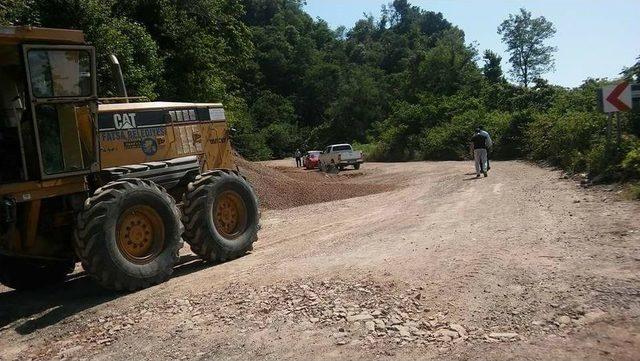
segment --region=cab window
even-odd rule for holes
[[[91,57],[89,52],[84,50],[61,50],[33,49],[28,51],[28,59],[30,78],[33,96],[40,98],[61,97],[83,97],[91,95],[92,88],[91,65]]]

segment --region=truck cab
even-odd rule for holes
[[[327,171],[334,168],[341,170],[348,166],[353,166],[354,169],[358,170],[364,161],[362,151],[354,151],[350,144],[335,144],[333,145],[327,146],[320,156],[319,167],[321,171]]]

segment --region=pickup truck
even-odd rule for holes
[[[320,155],[319,165],[320,171],[327,171],[334,167],[338,170],[342,170],[347,166],[351,165],[357,170],[364,161],[362,152],[353,150],[351,145],[347,144],[337,144],[328,146]]]

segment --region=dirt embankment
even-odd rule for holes
[[[285,209],[304,205],[331,201],[363,196],[371,194],[390,191],[399,185],[390,181],[378,183],[356,182],[359,178],[372,174],[374,170],[349,170],[334,174],[323,173],[316,170],[307,170],[284,165],[280,166],[267,166],[258,162],[250,162],[238,157],[236,163],[240,169],[241,174],[245,176],[252,185],[257,193],[262,207],[268,209]]]

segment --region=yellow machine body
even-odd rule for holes
[[[87,45],[82,31],[25,27],[0,27],[0,136],[2,148],[0,158],[3,167],[0,176],[0,255],[51,258],[69,257],[73,252],[69,245],[74,216],[85,200],[101,184],[103,175],[115,169],[126,169],[118,176],[146,177],[168,188],[167,184],[157,181],[167,175],[156,176],[158,172],[170,172],[175,162],[183,167],[173,172],[170,186],[185,185],[186,177],[212,169],[235,169],[224,109],[220,103],[138,102],[105,103],[97,97],[96,60],[93,47]],[[136,172],[145,168],[151,172]]]
[[[217,168],[232,169],[234,164],[224,110],[221,104],[211,103],[142,102],[137,103],[101,104],[98,109],[99,128],[100,164],[102,169],[127,165],[161,161],[190,156],[198,156],[202,165],[202,171]]]

